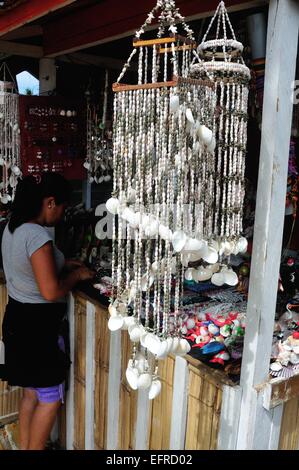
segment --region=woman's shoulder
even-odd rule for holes
[[[49,240],[53,240],[48,230],[44,227],[38,224],[34,223],[25,223],[18,227],[15,231],[15,233],[18,239],[20,237],[25,241],[32,238],[37,238],[41,237],[43,239],[48,238]]]

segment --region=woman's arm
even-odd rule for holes
[[[52,242],[48,242],[34,252],[30,258],[33,270],[40,292],[44,299],[51,302],[59,299],[63,297],[80,281],[91,279],[95,275],[92,271],[84,267],[79,268],[69,274],[65,279],[61,280],[58,277],[54,258]]]

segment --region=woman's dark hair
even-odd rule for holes
[[[53,197],[57,205],[68,202],[70,195],[70,186],[67,180],[62,176],[56,173],[43,173],[39,179],[32,176],[28,176],[19,181],[16,191],[15,197],[11,207],[11,214],[8,226],[11,233],[17,228],[23,224],[37,217],[41,211],[44,198]]]

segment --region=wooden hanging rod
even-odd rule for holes
[[[178,42],[182,42],[184,44],[191,45],[195,45],[196,47],[196,42],[185,37],[180,35],[174,35],[169,37],[163,38],[159,38],[147,40],[138,40],[134,39],[133,42],[133,46],[136,47],[143,47],[147,46],[160,45]]]
[[[196,44],[192,45],[188,45],[176,46],[174,47],[174,51],[178,51],[191,50],[196,49]],[[170,53],[172,52],[172,48],[168,47],[170,48],[165,47],[167,48],[160,48],[158,52],[161,54],[166,53],[164,52]]]
[[[206,86],[214,89],[215,86],[213,82],[208,80],[195,79],[179,77],[173,77],[173,80],[164,82],[160,82],[141,84],[135,85],[115,83],[113,84],[112,89],[115,92],[129,91],[149,89],[166,88],[175,87],[181,84],[186,84]]]

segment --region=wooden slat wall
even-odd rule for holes
[[[129,338],[127,331],[123,331],[121,335],[121,346],[122,356],[120,394],[120,405],[119,428],[119,440],[118,449],[125,450],[134,449],[135,441],[135,431],[137,404],[137,392],[132,390],[128,385],[125,374],[128,363],[131,356],[132,344]]]
[[[75,381],[74,400],[74,448],[77,450],[83,450],[85,447],[85,386],[86,364],[86,301],[80,297],[76,297],[75,302],[75,349],[74,372]]]
[[[169,356],[164,360],[159,362],[159,374],[162,384],[161,394],[151,402],[150,416],[149,449],[152,450],[158,450],[169,449],[172,405],[173,387],[175,358]]]
[[[19,404],[22,394],[22,389],[17,387],[9,387],[6,382],[0,381],[0,424],[1,422],[1,418],[10,415],[18,414]],[[8,299],[6,286],[4,284],[0,284],[0,339],[2,336],[2,323]]]
[[[109,365],[109,355],[110,337],[108,327],[108,310],[97,306],[95,314],[95,438],[95,449],[100,450],[106,449],[107,443],[107,421],[108,399],[108,387]]]
[[[222,394],[222,385],[206,373],[190,364],[189,365],[189,392],[188,405],[187,426],[185,450],[212,450],[217,449],[217,443],[221,408]]]
[[[279,450],[299,450],[299,398],[297,397],[284,404],[284,408],[281,427],[280,435]]]

